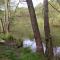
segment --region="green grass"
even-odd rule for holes
[[[12,49],[8,47],[4,46],[0,46],[0,60],[2,59],[3,60],[3,59],[6,60],[4,59],[9,60],[17,60],[17,57],[15,53],[14,49]]]
[[[18,49],[10,48],[6,46],[1,45],[3,46],[1,46],[0,44],[0,60],[42,60],[46,59],[43,55],[35,53],[33,53],[28,49],[30,48],[22,48]]]

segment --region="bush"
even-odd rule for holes
[[[24,48],[19,52],[21,52],[20,55],[20,60],[46,60],[46,57],[39,53],[40,54],[31,52],[29,48]]]
[[[28,48],[24,48],[16,49],[17,50],[13,49],[12,49],[8,47],[9,48],[5,47],[4,48],[0,54],[0,58],[0,60],[2,60],[1,58],[4,58],[4,59],[3,60],[5,59],[6,57],[7,59],[6,60],[46,60],[46,57],[39,53],[40,54],[36,53],[30,52],[32,51]],[[1,48],[0,46],[1,50],[3,47]]]
[[[5,40],[15,40],[15,38],[10,34],[2,34],[4,33],[0,34],[0,39]]]
[[[23,60],[46,60],[46,57],[40,53],[36,53],[35,51],[34,53],[29,49],[31,48],[20,48],[19,52],[20,50],[20,58],[18,59]]]

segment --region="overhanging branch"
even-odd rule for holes
[[[52,5],[52,9],[53,8],[58,12],[60,13],[60,11],[56,8],[50,3],[49,3],[51,7]]]

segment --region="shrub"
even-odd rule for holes
[[[10,34],[2,34],[4,33],[0,34],[0,39],[5,40],[15,40],[15,38]]]
[[[46,60],[46,57],[39,53],[40,54],[31,52],[29,48],[23,48],[21,52],[20,50],[21,54],[20,52],[20,60]]]

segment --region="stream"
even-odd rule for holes
[[[36,44],[35,40],[25,39],[23,41],[23,46],[24,48],[29,47],[30,47],[30,48],[32,52],[36,52]],[[60,53],[60,47],[56,46],[57,47],[53,47],[53,51],[54,55],[58,55],[59,57]],[[45,54],[46,48],[46,47],[45,43],[41,43],[43,44],[43,49]]]
[[[32,40],[28,39],[24,39],[23,42],[23,48],[28,48],[29,47],[32,52],[36,52],[36,44],[35,39]],[[53,46],[53,50],[54,56],[60,56],[60,47],[58,46],[54,47]],[[45,54],[46,48],[46,44],[44,43],[42,43],[44,52]],[[4,43],[6,41],[2,40],[0,42]]]

